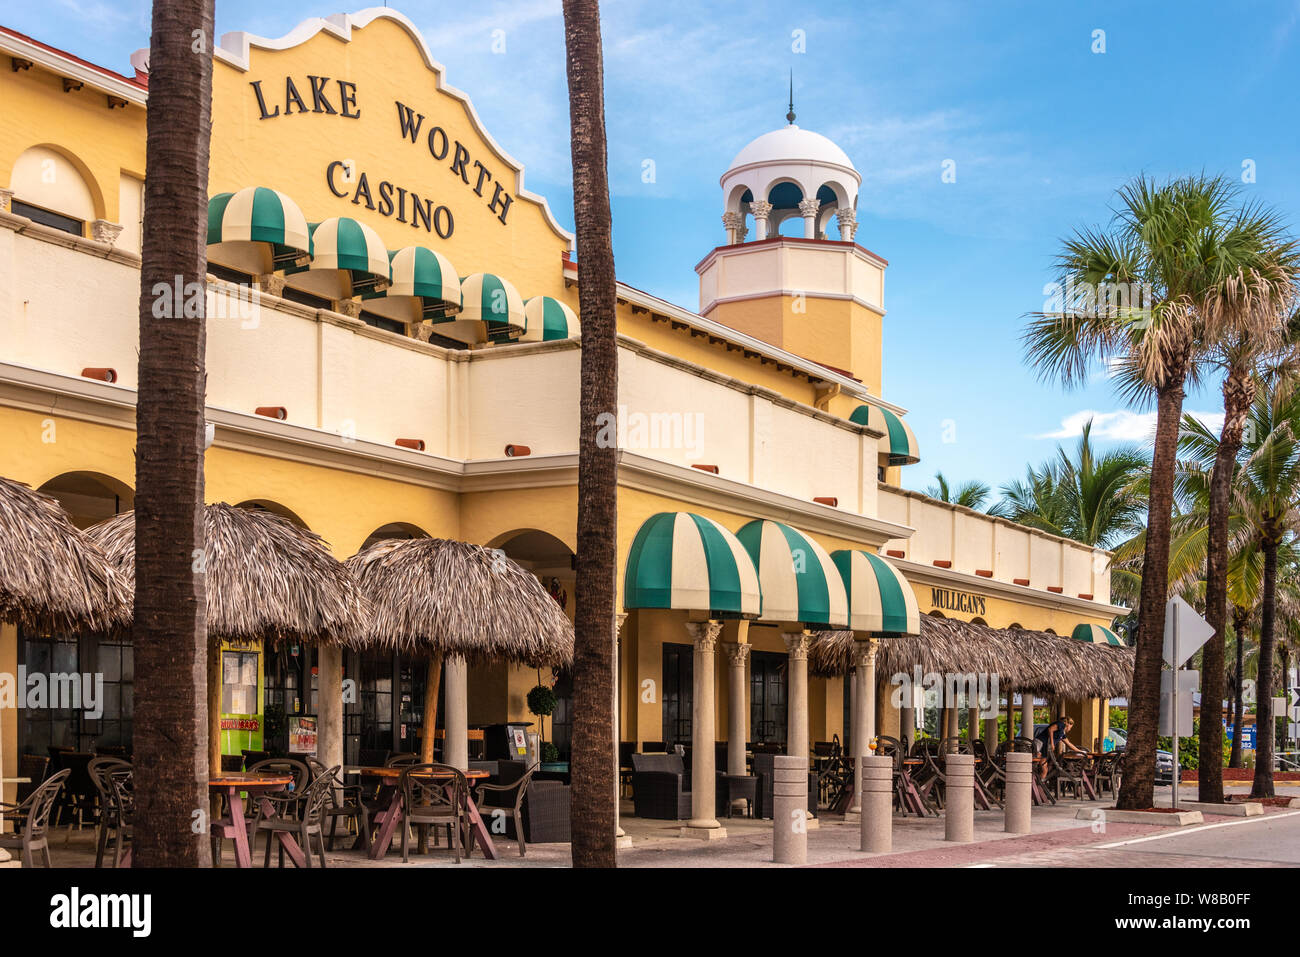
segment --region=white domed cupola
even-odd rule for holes
[[[738,153],[721,179],[725,207],[723,218],[730,245],[748,240],[747,217],[753,215],[756,241],[778,236],[782,222],[797,216],[804,220],[803,238],[824,240],[831,216],[837,219],[841,239],[852,242],[856,226],[855,212],[861,177],[844,151],[826,136],[795,126],[792,103],[787,126],[757,137]]]

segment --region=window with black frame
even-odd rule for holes
[[[18,744],[20,753],[48,754],[50,748],[68,748],[89,753],[102,746],[131,748],[133,729],[133,694],[134,672],[133,649],[129,639],[67,633],[53,633],[19,629],[19,663],[27,680],[26,687],[15,689],[25,697],[18,724]],[[34,695],[28,700],[28,688]]]

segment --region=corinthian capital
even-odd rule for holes
[[[807,217],[816,215],[822,203],[816,197],[801,200],[798,206],[801,216]]]
[[[722,626],[721,622],[711,620],[703,622],[686,622],[686,628],[696,649],[709,654],[714,651],[717,638],[720,633]]]
[[[773,207],[770,202],[760,200],[751,203],[751,211],[756,220],[765,220],[769,218]]]
[[[806,632],[797,632],[795,633],[784,633],[783,638],[790,658],[796,660],[805,660],[809,657],[810,637]]]

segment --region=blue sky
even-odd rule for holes
[[[863,173],[857,240],[891,262],[886,279],[885,396],[909,409],[924,461],[903,471],[906,485],[924,489],[939,468],[953,480],[977,478],[997,486],[1067,443],[1090,411],[1107,441],[1143,440],[1150,421],[1123,407],[1100,372],[1087,388],[1070,392],[1037,381],[1021,360],[1022,314],[1042,307],[1052,255],[1073,227],[1106,221],[1115,188],[1140,171],[1160,177],[1203,170],[1241,177],[1244,162],[1253,161],[1256,181],[1242,186],[1246,196],[1276,205],[1292,224],[1300,220],[1297,172],[1300,0],[1241,3],[1064,0],[1028,2],[680,2],[676,0],[614,0],[603,5],[607,111],[617,270],[621,280],[693,309],[699,305],[694,264],[723,238],[718,177],[745,142],[784,123],[789,70],[793,69],[798,124],[836,139]],[[528,187],[543,194],[566,227],[572,222],[563,32],[559,0],[487,0],[470,4],[407,2],[397,6],[420,26],[453,85],[469,93],[494,136],[527,167]],[[52,0],[44,5],[10,6],[0,22],[106,66],[129,74],[128,55],[148,42],[149,4],[138,0]],[[240,29],[276,38],[307,17],[337,12],[327,1],[221,2],[217,8],[218,32]],[[1213,413],[1218,407],[1217,381],[1189,396],[1188,409]],[[940,181],[944,160],[955,161],[956,182]],[[641,181],[645,159],[655,161],[655,183]],[[792,53],[795,31],[804,31],[806,53]],[[1104,31],[1105,52],[1094,52],[1097,30]]]

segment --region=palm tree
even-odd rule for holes
[[[991,486],[977,480],[971,480],[953,488],[942,472],[938,471],[935,476],[937,484],[927,488],[926,494],[935,499],[975,510],[983,509],[991,494]]]
[[[1285,343],[1289,308],[1300,271],[1300,255],[1294,241],[1279,239],[1281,231],[1276,215],[1251,205],[1240,212],[1228,238],[1237,245],[1237,272],[1226,276],[1212,293],[1208,304],[1220,334],[1212,353],[1225,372],[1222,389],[1225,416],[1210,473],[1205,607],[1207,620],[1216,633],[1202,648],[1202,707],[1199,731],[1199,800],[1206,802],[1224,801],[1222,770],[1222,711],[1227,604],[1228,527],[1231,489],[1247,416],[1254,401],[1256,365]]]
[[[1252,531],[1254,540],[1263,556],[1257,686],[1257,761],[1251,797],[1274,797],[1273,765],[1275,729],[1272,710],[1277,646],[1275,632],[1280,553],[1284,559],[1295,543],[1300,521],[1300,379],[1269,378],[1262,383],[1249,417],[1242,449],[1237,507]]]
[[[1206,300],[1217,279],[1230,272],[1231,250],[1223,241],[1231,220],[1228,208],[1236,189],[1225,177],[1193,176],[1172,180],[1161,186],[1143,176],[1122,187],[1111,228],[1082,229],[1064,243],[1057,265],[1066,295],[1061,310],[1034,314],[1024,335],[1027,359],[1043,375],[1073,387],[1087,380],[1096,362],[1114,360],[1135,397],[1155,396],[1157,420],[1150,476],[1134,672],[1125,773],[1116,805],[1120,810],[1153,806],[1156,739],[1176,450],[1186,383],[1195,375],[1199,344],[1205,341]]]
[[[206,670],[207,648],[202,519],[204,471],[206,217],[210,136],[214,0],[159,0],[154,4],[150,52],[141,284],[136,457],[136,585],[134,602],[135,720],[135,863],[144,867],[209,866],[210,841],[192,828],[194,812],[208,806]],[[186,301],[171,297],[180,287]]]
[[[598,0],[563,0],[570,110],[575,219],[580,267],[579,300],[582,318],[581,383],[576,575],[575,656],[573,668],[572,791],[572,859],[575,867],[612,867],[616,865],[616,757],[614,738],[615,579],[617,563],[617,449],[615,428],[618,390],[615,315],[616,297],[603,92],[603,61]]]

